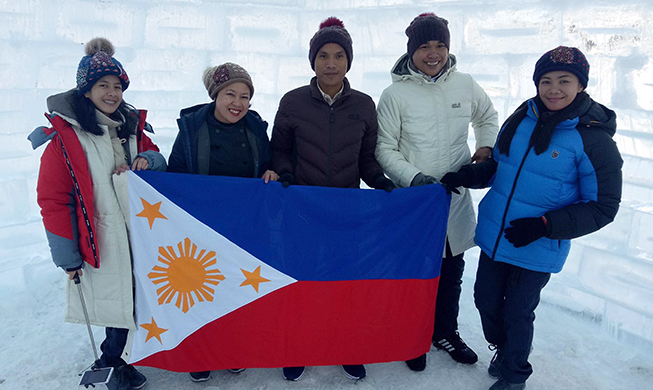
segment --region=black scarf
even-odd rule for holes
[[[553,133],[558,124],[566,120],[578,117],[585,113],[590,108],[591,100],[588,94],[584,91],[579,93],[571,104],[561,110],[555,111],[548,110],[538,95],[533,99],[539,113],[539,117],[529,141],[529,147],[533,146],[537,156],[548,149]],[[526,116],[528,108],[528,102],[526,101],[508,118],[504,124],[502,132],[497,143],[500,152],[508,156],[511,143],[517,128],[522,121]]]

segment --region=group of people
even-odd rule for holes
[[[91,323],[107,328],[96,367],[115,367],[109,388],[115,390],[141,389],[147,382],[145,376],[121,358],[130,328],[135,330],[130,251],[126,221],[122,171],[147,169],[194,174],[231,176],[278,181],[285,187],[293,184],[359,189],[361,179],[370,187],[391,192],[394,188],[439,184],[452,194],[435,314],[432,344],[462,364],[475,364],[479,358],[460,337],[457,325],[465,252],[476,244],[482,249],[473,293],[486,339],[496,352],[487,371],[496,381],[489,390],[522,389],[533,370],[528,360],[533,337],[534,311],[551,274],[561,271],[569,251],[570,239],[596,231],[614,219],[621,199],[621,159],[613,137],[616,127],[616,114],[587,95],[589,64],[580,49],[560,46],[544,54],[534,66],[535,97],[524,102],[506,121],[499,132],[498,116],[490,98],[471,76],[457,71],[457,58],[450,52],[448,21],[429,12],[416,17],[406,29],[407,49],[391,69],[392,84],[384,90],[377,109],[371,97],[352,88],[346,76],[353,62],[353,41],[341,21],[334,17],[325,20],[310,41],[309,60],[315,75],[308,85],[290,91],[282,97],[269,140],[266,121],[249,107],[255,88],[245,68],[229,62],[206,69],[202,79],[212,102],[181,109],[177,136],[167,163],[146,133],[152,131],[145,114],[122,100],[130,81],[110,42],[99,37],[89,42],[78,69],[76,88],[47,98],[51,128],[37,128],[29,137],[35,148],[46,143],[36,189],[53,261],[72,278],[80,275]],[[67,321],[85,322],[78,298],[69,291]],[[469,188],[491,188],[480,204],[477,225]],[[346,377],[357,380],[367,376],[364,365],[342,365]],[[285,380],[301,380],[305,367],[287,367],[282,369]],[[426,353],[405,362],[412,371],[423,371],[426,366]],[[476,144],[473,154],[467,144],[469,123],[474,128]],[[210,371],[189,373],[193,381],[210,380]]]

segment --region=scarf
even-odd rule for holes
[[[535,103],[539,114],[538,119],[529,142],[529,147],[533,145],[536,155],[539,155],[548,149],[555,128],[562,122],[566,120],[576,118],[587,112],[591,104],[591,100],[588,94],[584,91],[579,93],[571,104],[561,110],[555,111],[548,110],[538,95],[532,99]],[[526,116],[528,108],[528,101],[526,101],[507,119],[503,126],[503,129],[497,143],[500,152],[508,156],[511,143],[518,126]]]

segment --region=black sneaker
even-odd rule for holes
[[[236,369],[227,369],[227,371],[233,374],[238,374],[246,370],[244,369],[246,368],[240,368]]]
[[[517,383],[511,383],[502,378],[499,379],[499,380],[492,385],[489,389],[490,390],[521,390],[525,389],[526,386],[525,382]]]
[[[190,372],[189,375],[192,381],[195,382],[204,382],[210,380],[211,376],[211,371],[203,371],[201,372]]]
[[[422,371],[425,369],[426,365],[426,354],[424,354],[416,358],[412,359],[406,361],[407,366],[413,371]]]
[[[350,379],[354,380],[358,380],[363,379],[366,375],[366,371],[364,366],[362,365],[342,365],[342,369],[345,376]]]
[[[468,347],[460,337],[457,331],[456,331],[449,336],[438,340],[433,339],[433,345],[438,349],[447,351],[452,358],[459,363],[468,364],[473,364],[478,361],[478,357],[476,353]]]
[[[127,367],[127,365],[123,365],[118,367],[114,367],[114,369],[110,379],[106,384],[108,390],[131,390],[134,388],[130,384],[128,376],[127,376],[125,368]]]
[[[301,380],[304,375],[305,369],[305,367],[301,366],[303,367],[284,367],[283,370],[283,375],[284,379],[291,381],[297,381]]]
[[[488,367],[488,372],[489,376],[495,379],[499,379],[500,375],[499,368],[503,361],[503,355],[499,352],[501,352],[496,345],[490,345],[488,348],[495,351],[495,353]]]
[[[147,383],[147,378],[143,374],[138,371],[132,366],[127,364],[124,369],[126,375],[131,386],[134,390],[138,390],[143,388]]]

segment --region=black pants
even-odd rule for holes
[[[128,329],[107,327],[105,330],[106,336],[100,347],[102,354],[100,358],[101,367],[117,367],[126,363],[121,357],[121,356],[126,345],[128,333]]]
[[[464,252],[453,257],[447,240],[446,255],[442,260],[442,262],[436,304],[433,339],[437,341],[454,333],[458,328],[457,320],[459,312],[459,300],[462,289],[462,279],[465,263],[463,258]]]
[[[526,381],[533,371],[528,359],[531,349],[534,331],[535,309],[539,305],[541,289],[549,282],[551,274],[533,271],[509,264],[493,261],[486,253],[481,252],[474,290],[475,303],[480,315],[484,334],[487,341],[498,346],[504,361],[499,368],[500,375],[510,383],[521,383]]]

